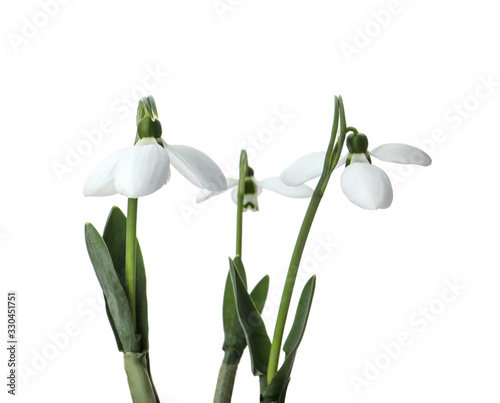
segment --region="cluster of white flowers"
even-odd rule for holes
[[[159,136],[142,138],[132,147],[114,152],[96,167],[87,180],[84,187],[84,196],[106,196],[118,193],[129,198],[136,198],[148,195],[156,191],[170,180],[170,165],[174,166],[185,178],[201,189],[196,196],[196,202],[201,202],[232,188],[232,198],[236,203],[238,179],[226,178],[216,163],[205,154],[194,148],[182,145],[169,145]],[[393,199],[393,192],[391,182],[384,171],[371,163],[371,156],[389,162],[427,166],[431,164],[431,159],[424,151],[412,146],[396,143],[381,145],[368,152],[368,141],[365,135],[357,132],[349,135],[346,142],[349,152],[339,160],[337,167],[346,166],[341,177],[341,188],[350,201],[361,208],[373,210],[389,208]],[[326,152],[315,152],[304,156],[293,163],[284,170],[279,177],[272,177],[259,181],[255,179],[251,168],[246,178],[246,189],[243,203],[245,210],[258,210],[258,198],[263,188],[293,198],[304,198],[311,197],[313,190],[304,183],[321,176]]]

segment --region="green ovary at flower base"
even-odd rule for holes
[[[359,133],[353,128],[348,128],[355,132],[347,136],[346,143],[349,153],[340,159],[336,167],[337,168],[345,164],[345,169],[341,177],[341,187],[344,193],[351,202],[362,208],[371,210],[388,208],[392,204],[393,196],[392,186],[388,176],[383,170],[371,163],[372,156],[383,161],[405,164],[412,164],[426,166],[431,165],[431,158],[423,151],[410,145],[395,143],[385,144],[368,151],[368,138],[363,134]],[[306,182],[321,175],[325,156],[325,152],[316,152],[304,156],[297,160],[285,169],[280,176],[281,180],[289,186],[301,186]]]

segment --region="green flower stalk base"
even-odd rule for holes
[[[231,402],[232,394],[234,386],[235,379],[238,367],[238,363],[234,364],[229,363],[224,360],[221,365],[219,372],[214,400],[215,403]]]
[[[131,395],[134,403],[156,403],[157,401],[152,383],[149,376],[147,365],[146,354],[124,352],[124,363]]]

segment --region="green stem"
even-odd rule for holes
[[[144,354],[124,352],[124,361],[129,387],[132,397],[133,403],[155,403],[159,402],[156,397],[155,392],[148,373],[146,358]]]
[[[126,229],[126,245],[125,268],[126,291],[132,315],[134,326],[137,326],[136,315],[136,246],[137,244],[136,239],[137,215],[138,199],[129,198],[128,201],[127,222]]]
[[[244,195],[242,192],[241,196],[238,192],[237,201],[237,215],[236,238],[236,256],[240,256],[240,259],[242,256],[242,251],[243,217],[243,203]]]
[[[242,150],[240,155],[239,176],[238,188],[237,199],[237,217],[236,240],[236,256],[242,257],[242,243],[243,221],[243,205],[245,189],[245,182],[247,174],[248,168],[248,162],[246,150]]]
[[[313,194],[300,230],[296,244],[294,249],[284,287],[271,348],[267,378],[269,384],[277,372],[280,352],[287,316],[292,296],[294,286],[302,255],[313,221],[324,192],[318,186],[315,190]]]
[[[229,403],[231,402],[235,379],[238,367],[239,360],[234,360],[230,353],[226,352],[219,371],[214,399],[214,403]]]
[[[219,371],[214,399],[214,403],[230,403],[231,401],[233,388],[240,358],[238,353],[236,356],[230,350],[225,352],[225,355]],[[244,199],[245,183],[248,167],[247,155],[245,150],[242,150],[240,156],[240,172],[238,185],[237,202],[236,237],[236,254],[241,260],[242,252],[243,222],[243,203]]]
[[[323,172],[314,191],[303,221],[292,256],[283,291],[270,352],[267,379],[268,385],[272,381],[278,370],[279,358],[287,316],[300,263],[304,248],[316,213],[327,186],[330,177],[339,159],[345,139],[346,129],[345,118],[342,99],[335,97],[335,113],[330,140],[326,154]],[[339,122],[340,118],[340,132],[338,141],[335,144]]]

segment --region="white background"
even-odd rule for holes
[[[416,168],[374,161],[393,178],[395,198],[388,211],[364,211],[349,203],[339,188],[340,171],[333,175],[310,236],[296,290],[315,272],[319,278],[308,328],[296,360],[286,402],[499,402],[500,352],[498,245],[498,167],[500,88],[499,27],[497,1],[307,1],[220,0],[218,12],[211,1],[69,1],[65,4],[33,1],[2,3],[0,14],[2,32],[0,78],[1,143],[0,288],[4,308],[8,289],[18,292],[19,379],[16,398],[9,397],[3,385],[0,401],[28,402],[131,402],[122,362],[99,298],[99,287],[84,245],[84,222],[92,222],[101,232],[112,205],[126,209],[125,197],[83,198],[82,189],[86,176],[108,153],[134,143],[137,98],[148,93],[156,99],[167,143],[193,145],[210,155],[229,175],[242,146],[247,148],[258,180],[279,174],[288,164],[305,153],[324,150],[328,143],[335,93],[344,97],[348,124],[367,134],[372,147],[393,141],[421,146],[433,157],[433,166]],[[196,189],[174,170],[169,185],[139,201],[138,233],[148,270],[152,372],[163,403],[211,402],[222,354],[221,300],[227,269],[227,257],[234,254],[235,207],[227,193],[198,207],[192,202]],[[272,293],[264,315],[271,335],[283,279],[307,202],[264,192],[259,200],[261,212],[245,214],[244,255],[250,286],[269,273]],[[252,376],[247,352],[239,368],[233,402],[258,402],[258,380]],[[382,345],[394,342],[405,331],[411,342],[386,362]],[[278,131],[268,132],[277,110],[293,115]],[[378,368],[359,390],[352,384],[353,375],[366,379],[366,368],[378,361]],[[6,384],[7,356],[0,361],[2,384]],[[446,290],[448,282],[461,284],[458,296]],[[3,314],[1,335],[5,346],[7,313]],[[430,305],[432,320],[417,316]],[[94,145],[85,136],[92,130]]]

